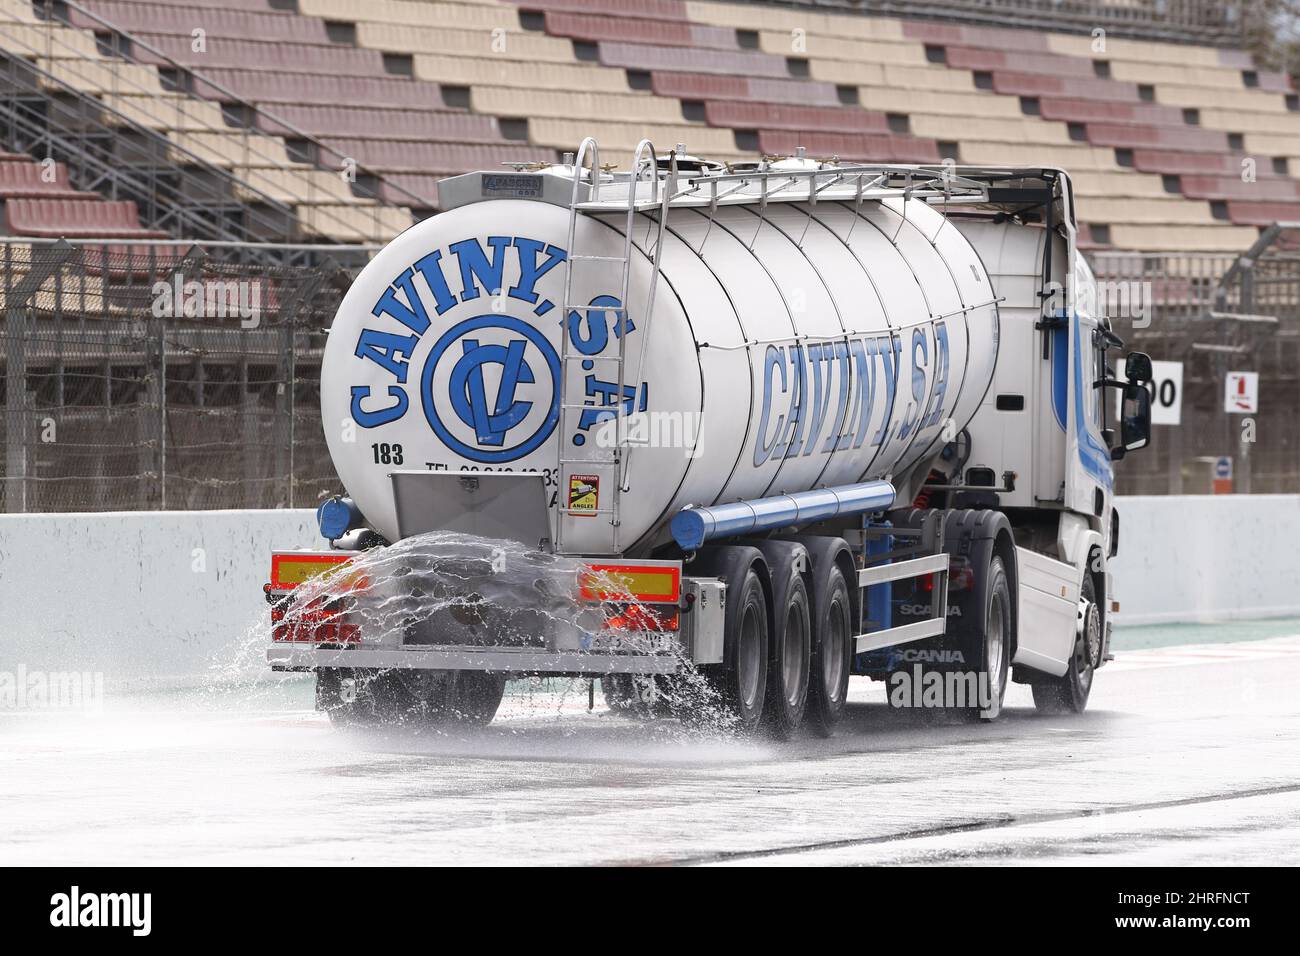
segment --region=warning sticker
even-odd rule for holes
[[[568,502],[568,510],[570,514],[586,516],[594,516],[598,510],[599,502],[599,489],[600,477],[595,475],[571,475],[569,479]]]

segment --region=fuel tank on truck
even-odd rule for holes
[[[373,528],[396,541],[398,524],[389,475],[394,471],[535,472],[544,476],[566,553],[640,553],[668,539],[667,523],[680,509],[884,478],[898,480],[928,463],[974,415],[992,378],[999,341],[996,295],[977,252],[936,207],[896,194],[871,199],[673,204],[659,230],[660,207],[636,212],[624,299],[624,213],[577,213],[571,250],[566,178],[563,204],[538,198],[492,198],[481,173],[457,178],[452,195],[471,198],[405,231],[377,254],[347,291],[330,331],[322,365],[322,417],[330,453],[345,487]],[[627,428],[620,448],[613,419],[621,400]],[[565,311],[566,269],[572,282]]]

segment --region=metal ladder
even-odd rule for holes
[[[575,248],[578,220],[585,208],[599,208],[602,170],[595,138],[584,138],[574,159],[561,317],[560,374],[558,412],[557,510],[554,548],[559,553],[565,553],[566,527],[570,521],[590,518],[605,519],[610,529],[607,548],[597,550],[611,554],[620,552],[620,501],[627,484],[626,428],[624,421],[629,407],[635,409],[641,385],[638,381],[629,400],[626,379],[627,335],[632,310],[628,303],[636,212],[647,204],[638,203],[637,188],[643,169],[650,170],[651,203],[660,207],[658,233],[651,257],[653,268],[645,310],[639,325],[642,358],[659,275],[659,251],[671,191],[661,187],[654,145],[648,140],[641,140],[635,151],[629,176],[622,255],[581,254]],[[613,330],[618,345],[615,355],[587,355],[574,350],[569,329],[570,316],[612,311],[609,306],[574,303],[573,298],[573,264],[577,262],[601,262],[620,265],[621,277]],[[604,456],[598,451],[584,457],[572,453],[571,416],[609,409],[614,420],[615,442]],[[617,389],[612,407],[572,400],[568,393],[571,376],[581,381],[581,373],[597,368],[611,369],[616,375]],[[608,486],[598,492],[595,509],[571,510],[570,479],[586,471],[596,472],[600,479],[608,475]],[[587,203],[579,201],[584,159],[587,163],[590,185]],[[671,160],[670,183],[676,182],[676,154]]]

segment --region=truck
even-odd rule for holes
[[[1078,242],[1071,177],[1062,169],[854,163],[797,154],[729,166],[640,142],[625,173],[605,166],[590,138],[562,160],[452,176],[439,183],[440,212],[398,235],[363,268],[341,301],[322,356],[320,405],[327,445],[346,493],[324,501],[316,513],[326,548],[272,554],[270,667],[316,674],[318,707],[340,724],[405,718],[438,724],[491,722],[510,678],[532,675],[589,678],[615,710],[693,715],[707,696],[738,732],[831,734],[844,714],[852,674],[886,681],[891,707],[932,706],[970,719],[996,720],[1010,682],[1028,683],[1041,711],[1081,713],[1108,652],[1116,603],[1109,563],[1120,545],[1112,463],[1149,443],[1151,360],[1139,351],[1125,354]],[[429,588],[410,577],[418,542],[441,541],[436,566],[454,571],[453,598],[421,610]],[[556,587],[582,611],[556,624]],[[549,568],[535,589],[517,571]]]

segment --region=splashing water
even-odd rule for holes
[[[735,722],[712,682],[694,668],[671,633],[629,629],[620,622],[653,620],[653,615],[618,582],[594,573],[579,559],[543,553],[514,542],[450,532],[436,532],[410,537],[390,546],[359,552],[336,572],[300,583],[276,625],[267,618],[247,631],[234,653],[213,664],[209,692],[249,700],[288,689],[302,700],[304,674],[271,673],[264,659],[275,626],[311,628],[325,619],[355,625],[364,644],[456,648],[472,654],[475,648],[499,647],[582,654],[604,661],[610,651],[667,654],[676,658],[677,674],[665,676],[610,676],[590,679],[511,674],[497,720],[528,718],[564,719],[588,712],[592,702],[602,702],[615,714],[645,720],[675,717],[690,735],[730,733]],[[494,679],[479,672],[396,669],[365,672],[365,680],[418,705],[387,709],[383,722],[426,727],[430,714],[440,711],[436,699],[454,699],[459,688],[473,690]],[[602,604],[583,599],[578,586],[583,577],[607,598]],[[322,675],[322,694],[337,689],[337,675]]]

